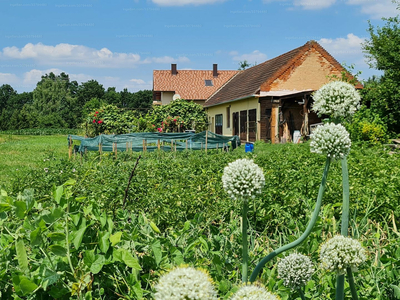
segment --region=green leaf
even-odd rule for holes
[[[67,250],[63,247],[59,245],[51,245],[49,248],[49,250],[55,254],[55,255],[60,256],[66,256],[67,252]]]
[[[41,284],[44,290],[46,290],[48,286],[53,284],[55,283],[59,280],[60,276],[57,272],[51,270],[45,267],[45,268],[42,274],[42,282]]]
[[[25,217],[26,209],[26,203],[23,201],[15,201],[14,203],[16,216],[20,219],[23,219]]]
[[[84,255],[84,262],[86,266],[91,267],[92,264],[96,259],[95,255],[94,250],[85,250]]]
[[[71,218],[75,226],[77,226],[80,220],[80,213],[76,214],[74,214],[70,215]]]
[[[159,229],[154,222],[150,222],[150,225],[154,232],[158,233],[159,235],[161,233]]]
[[[47,234],[47,237],[51,239],[53,241],[62,241],[66,239],[66,235],[64,233],[60,232],[54,232]]]
[[[102,252],[105,253],[108,251],[110,244],[109,240],[110,234],[109,232],[102,232],[104,233],[100,234],[99,247]]]
[[[151,246],[153,251],[154,256],[157,266],[159,265],[162,259],[162,254],[160,242],[159,240],[155,240],[152,244]]]
[[[36,246],[41,244],[42,242],[41,232],[41,228],[39,227],[38,226],[35,230],[31,231],[30,236],[30,240],[31,246]]]
[[[81,228],[77,231],[75,233],[73,239],[73,243],[75,247],[75,249],[79,249],[80,245],[81,245],[84,234],[87,227],[82,227],[84,228]]]
[[[13,206],[11,204],[5,203],[0,203],[0,213],[2,212],[6,212],[12,210]]]
[[[100,224],[101,222],[101,226],[102,228],[106,225],[107,219],[107,217],[105,213],[103,212],[99,218]]]
[[[132,288],[135,294],[137,299],[143,299],[143,291],[141,287],[140,282],[136,282],[135,285],[132,286]]]
[[[114,226],[113,220],[111,216],[108,216],[107,218],[108,228],[108,232],[111,234],[113,230]]]
[[[15,244],[17,258],[20,269],[25,273],[26,273],[29,271],[27,255],[24,243],[22,239],[19,239]]]
[[[60,202],[63,192],[63,186],[58,186],[53,192],[53,196],[55,201],[59,204],[60,204]]]
[[[31,188],[27,189],[26,188],[22,194],[22,198],[25,200],[26,206],[26,210],[29,212],[31,210],[35,203],[34,196],[34,190]]]
[[[121,239],[122,233],[121,231],[120,231],[110,236],[110,241],[112,246],[114,246],[118,243],[119,243]]]
[[[92,264],[90,268],[90,271],[94,274],[98,274],[101,270],[104,265],[106,260],[104,256],[102,255],[96,255],[96,259]]]
[[[24,296],[31,294],[34,291],[39,287],[33,282],[26,277],[24,276],[13,276],[12,281],[13,279],[13,285],[16,293],[21,295]]]
[[[92,300],[92,293],[93,292],[89,291],[85,293],[84,299],[87,300]]]
[[[63,185],[64,186],[71,186],[76,184],[76,180],[72,179],[70,179],[66,181]]]
[[[391,288],[392,286],[394,292],[394,296],[398,299],[400,299],[400,288],[399,286],[391,285]]]
[[[139,264],[138,259],[134,257],[133,256],[129,251],[125,249],[121,249],[122,259],[122,260],[127,266],[139,271],[142,270],[142,269]]]

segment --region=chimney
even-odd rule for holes
[[[218,76],[218,65],[217,64],[213,64],[213,77],[217,78]]]
[[[171,74],[173,75],[177,75],[177,64],[171,64]]]

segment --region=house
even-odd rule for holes
[[[160,104],[164,105],[169,103],[176,98],[180,98],[196,102],[197,103],[203,105],[208,98],[214,93],[233,76],[238,73],[238,71],[232,70],[218,70],[218,64],[213,64],[213,70],[178,70],[176,64],[171,64],[171,70],[153,70],[153,96],[154,104]]]
[[[345,70],[324,48],[314,41],[309,41],[304,45],[265,62],[235,74],[220,88],[207,99],[204,106],[209,116],[209,130],[215,133],[226,135],[239,135],[241,140],[246,141],[265,140],[274,143],[296,141],[301,136],[307,136],[310,132],[310,125],[320,123],[321,119],[311,110],[312,98],[312,93],[330,80],[329,76],[335,75],[341,78],[341,72]]]

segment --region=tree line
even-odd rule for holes
[[[57,75],[50,73],[43,76],[37,84],[35,89],[31,92],[18,93],[11,85],[7,84],[0,85],[0,130],[13,130],[31,128],[78,128],[90,111],[104,105],[111,104],[121,108],[131,109],[146,112],[152,107],[153,96],[151,90],[142,90],[134,93],[128,91],[126,88],[118,93],[115,87],[110,87],[106,90],[103,85],[94,80],[90,80],[80,84],[76,81],[71,81],[68,74],[64,73]]]

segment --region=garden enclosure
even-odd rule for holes
[[[68,135],[68,143],[71,155],[73,148],[75,152],[98,151],[114,152],[117,151],[132,151],[136,152],[161,150],[168,151],[196,150],[219,149],[229,149],[229,142],[233,150],[240,145],[240,140],[238,136],[228,136],[219,135],[208,131],[204,131],[196,134],[191,132],[185,133],[163,133],[153,132],[135,133],[115,135],[101,135],[91,138],[86,138],[81,136],[73,135]],[[80,145],[73,145],[74,140],[80,141]]]

